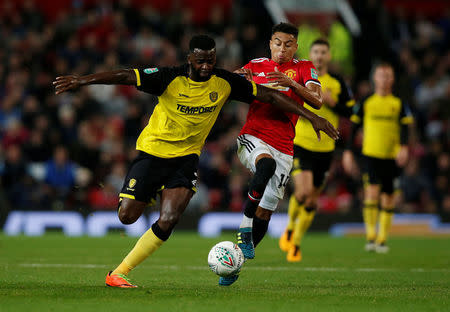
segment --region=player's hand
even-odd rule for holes
[[[234,71],[234,73],[241,75],[242,75],[249,81],[253,81],[253,73],[250,69],[246,68],[241,68]]]
[[[59,94],[69,90],[73,90],[79,88],[81,85],[79,77],[74,75],[70,75],[68,76],[63,76],[57,77],[53,84],[55,88],[55,94]]]
[[[277,67],[275,67],[275,71],[273,72],[268,73],[266,76],[268,80],[275,83],[275,86],[291,87],[295,82],[285,74],[283,72],[279,72]]]
[[[335,140],[339,139],[339,133],[337,129],[327,120],[326,119],[316,115],[311,121],[311,123],[317,135],[319,142],[321,139],[320,131],[321,131],[325,132],[328,136]]]
[[[396,160],[397,164],[399,167],[403,167],[407,164],[409,156],[408,148],[406,145],[402,145],[400,148],[399,152],[397,153]]]
[[[345,172],[349,175],[350,175],[353,173],[354,169],[354,162],[353,153],[349,150],[345,150],[343,153],[342,159],[342,163],[344,171]]]

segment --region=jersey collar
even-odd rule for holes
[[[289,66],[289,67],[293,66],[294,62],[292,61],[295,59],[291,59],[289,62],[281,64],[280,64],[276,62],[271,59],[269,59],[269,62],[273,65],[279,67],[277,68],[282,67]]]

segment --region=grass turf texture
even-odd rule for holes
[[[218,238],[204,239],[193,233],[176,232],[166,244],[131,273],[130,278],[141,288],[135,289],[118,289],[105,287],[104,282],[107,271],[113,269],[122,259],[135,243],[136,239],[114,234],[101,238],[68,238],[60,234],[51,234],[41,237],[8,237],[0,234],[0,311],[222,311],[445,311],[450,307],[450,238],[394,238],[390,241],[391,253],[384,255],[363,252],[364,238],[333,238],[323,234],[308,234],[304,240],[303,254],[304,258],[301,263],[292,264],[285,261],[285,254],[278,249],[277,240],[266,237],[256,251],[256,258],[246,263],[238,281],[230,287],[217,286],[218,278],[207,268],[207,254],[213,245],[222,240],[234,240],[231,233]]]

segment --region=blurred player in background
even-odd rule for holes
[[[160,217],[140,239],[118,267],[106,275],[106,286],[125,288],[136,288],[128,279],[128,273],[160,247],[168,239],[196,189],[198,158],[207,137],[222,107],[229,98],[249,103],[256,99],[276,106],[291,113],[300,114],[311,121],[317,131],[322,130],[333,137],[337,137],[337,131],[329,122],[298,105],[298,103],[279,92],[258,85],[230,72],[215,68],[216,60],[215,40],[203,34],[192,38],[189,45],[188,64],[179,67],[165,68],[130,69],[99,73],[80,77],[74,76],[57,77],[54,83],[57,94],[91,84],[116,84],[135,85],[139,90],[159,96],[158,102],[148,124],[138,138],[136,147],[140,152],[129,168],[121,193],[118,213],[120,221],[125,224],[132,224],[139,218],[148,204],[160,193],[161,197]]]
[[[328,137],[323,137],[321,141],[318,141],[314,130],[306,120],[300,118],[296,126],[296,135],[294,141],[294,163],[291,175],[293,179],[295,189],[290,199],[288,212],[289,218],[287,227],[279,242],[280,248],[287,253],[287,262],[299,262],[302,258],[300,246],[302,239],[312,222],[317,208],[317,200],[325,185],[328,171],[330,167],[336,142]],[[317,39],[310,46],[310,59],[317,69],[318,79],[322,85],[323,97],[323,105],[317,113],[331,122],[337,128],[340,116],[350,117],[354,103],[351,93],[342,78],[327,71],[331,58],[329,42],[323,39]],[[309,109],[313,109],[309,106],[305,105]]]
[[[262,101],[255,100],[250,106],[245,123],[237,140],[239,159],[253,174],[249,187],[248,197],[244,209],[244,215],[238,233],[238,244],[248,260],[254,258],[254,248],[263,238],[267,230],[272,213],[277,208],[279,200],[283,198],[286,185],[288,181],[294,155],[293,143],[298,115],[284,112]],[[271,59],[265,58],[254,59],[240,69],[234,72],[243,74],[251,81],[276,89],[294,99],[301,105],[305,102],[316,108],[320,108],[322,104],[322,92],[315,68],[311,62],[298,60],[293,58],[298,46],[297,42],[298,30],[293,24],[281,23],[273,27],[270,43]],[[237,276],[222,278],[232,282]],[[314,132],[316,142],[320,135]]]
[[[364,200],[363,215],[366,231],[367,242],[365,247],[366,251],[375,251],[379,253],[385,253],[389,250],[386,243],[394,211],[394,181],[400,174],[399,166],[404,167],[408,160],[408,125],[414,121],[408,105],[392,94],[392,89],[394,82],[394,71],[392,65],[385,63],[381,63],[375,67],[373,77],[375,92],[358,103],[354,108],[351,120],[354,124],[348,143],[347,148],[343,155],[343,165],[346,172],[352,172],[354,164],[354,157],[350,148],[357,130],[362,124],[363,130],[363,141],[362,150],[363,160]],[[378,219],[378,207],[381,203],[381,210],[379,216],[379,226],[378,235],[376,230]]]

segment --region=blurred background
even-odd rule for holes
[[[155,97],[137,91],[134,87],[96,85],[83,88],[76,92],[55,96],[52,82],[56,76],[71,74],[81,75],[122,68],[175,66],[185,62],[190,38],[193,34],[206,33],[214,37],[217,45],[218,66],[232,71],[254,58],[269,56],[268,43],[271,36],[271,27],[281,21],[290,21],[299,27],[299,58],[307,58],[310,43],[320,37],[330,40],[333,59],[331,70],[343,76],[353,91],[356,101],[373,91],[369,76],[373,65],[381,60],[393,63],[396,71],[395,93],[411,105],[415,118],[410,141],[411,158],[398,182],[398,213],[437,215],[443,222],[450,222],[449,168],[450,106],[450,8],[447,0],[322,1],[196,0],[58,0],[0,0],[0,228],[14,211],[74,211],[86,217],[96,211],[116,211],[119,192],[129,164],[136,155],[135,141],[148,120],[157,101]],[[237,159],[235,140],[245,120],[248,105],[232,102],[225,106],[205,145],[199,164],[200,185],[181,222],[180,227],[195,228],[200,217],[209,212],[242,212],[250,175]],[[312,226],[312,230],[326,230],[336,222],[361,222],[362,183],[359,171],[347,177],[340,166],[343,141],[339,141],[328,184],[319,201],[319,215]],[[348,134],[349,120],[342,120],[340,128],[344,140]],[[279,204],[278,212],[287,212],[287,199]],[[153,206],[146,214],[158,209]]]

